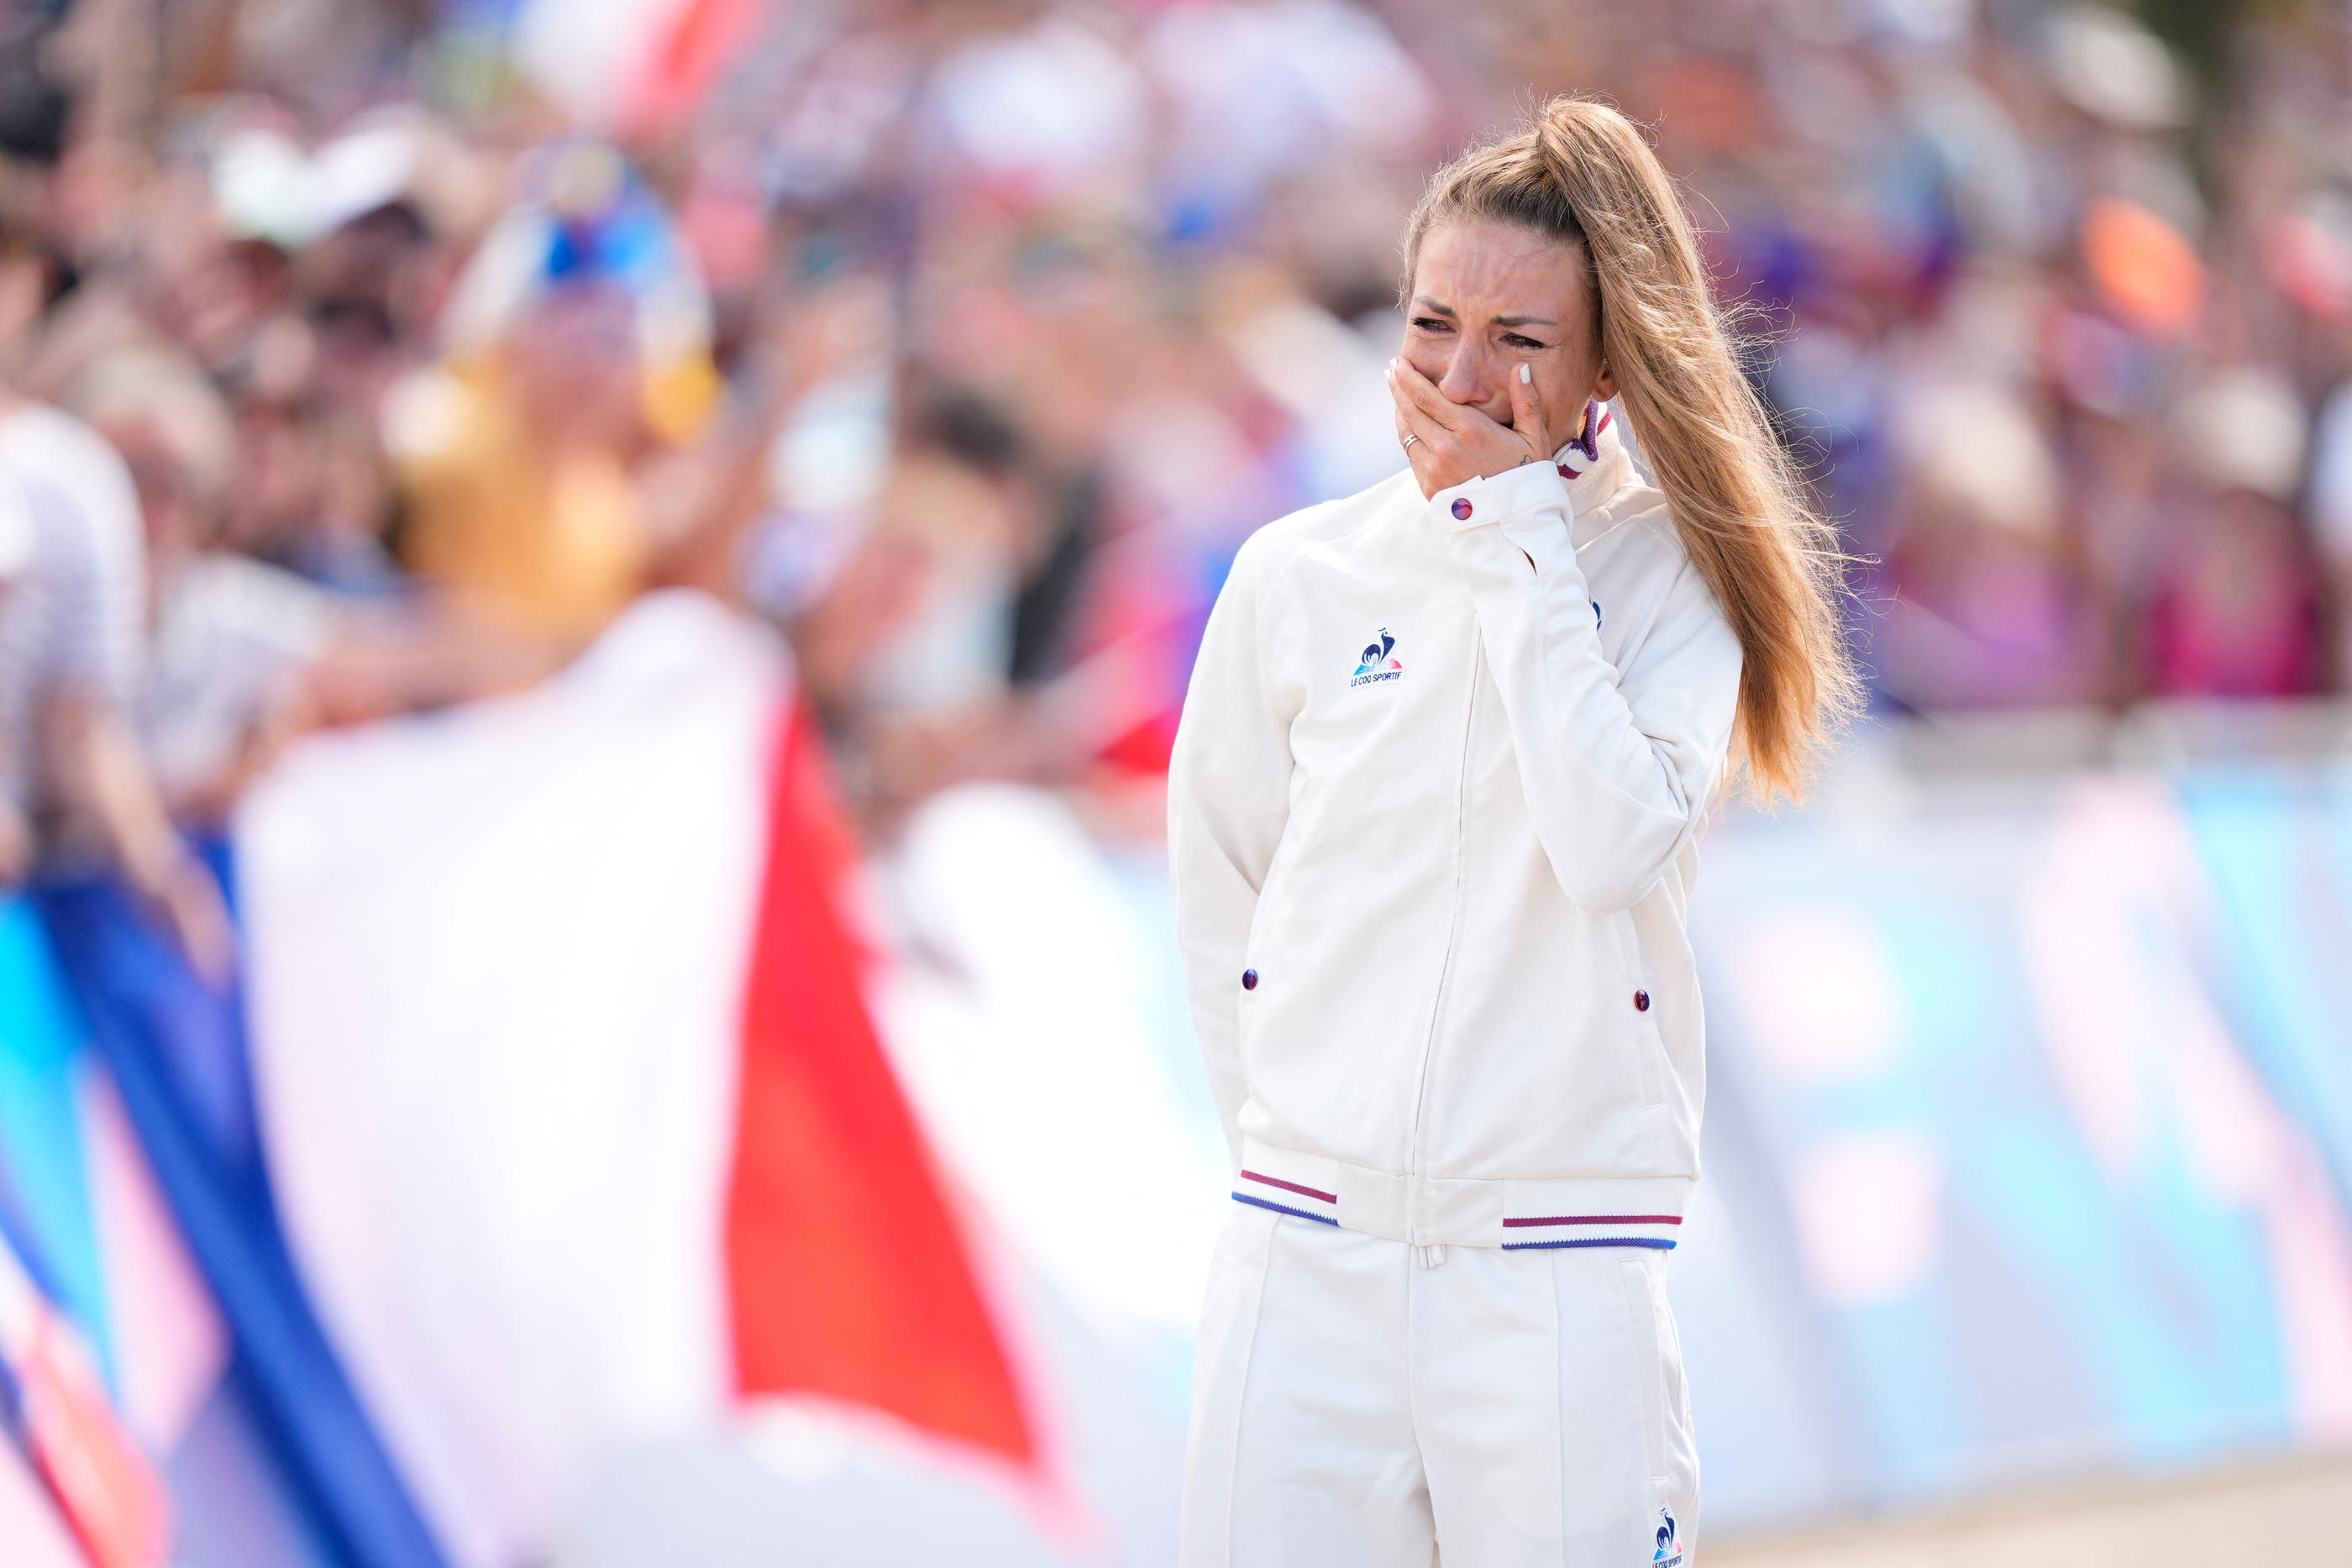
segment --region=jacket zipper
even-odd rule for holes
[[[1467,862],[1468,761],[1484,663],[1483,641],[1475,641],[1458,765],[1454,885],[1448,931],[1424,1048],[1411,1125],[1411,1143],[1408,1154],[1408,1176],[1412,1184],[1407,1226],[1416,1233],[1420,1220],[1418,1184],[1423,1173],[1422,1130],[1450,976],[1452,957],[1457,943],[1464,912],[1463,893]],[[1433,1260],[1424,1254],[1424,1267]]]

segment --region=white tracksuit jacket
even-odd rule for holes
[[[1332,1343],[1330,1320],[1364,1289],[1350,1269],[1424,1266],[1402,1282],[1477,1298],[1408,1312],[1383,1284],[1359,1304],[1373,1319],[1457,1322],[1442,1352],[1457,1360],[1511,1339],[1507,1250],[1553,1269],[1541,1289],[1570,1292],[1538,1315],[1563,1325],[1645,1291],[1656,1318],[1576,1336],[1667,1354],[1672,1334],[1655,1264],[1676,1235],[1696,1176],[1704,1073],[1701,1002],[1684,923],[1706,807],[1724,768],[1742,663],[1737,638],[1680,544],[1661,495],[1640,479],[1604,410],[1592,411],[1589,438],[1540,463],[1423,497],[1411,473],[1268,525],[1244,545],[1210,621],[1185,706],[1169,784],[1171,865],[1191,1007],[1235,1164],[1239,1212],[1210,1292],[1187,1500],[1187,1564],[1244,1561],[1255,1535],[1297,1529],[1299,1541],[1261,1542],[1269,1561],[1319,1561],[1301,1542],[1331,1539],[1329,1561],[1427,1563],[1407,1523],[1349,1541],[1361,1511],[1319,1516],[1297,1477],[1252,1501],[1245,1425],[1277,1423],[1278,1374],[1250,1366],[1254,1336],[1281,1336],[1285,1310],[1314,1318],[1299,1346]],[[1601,1547],[1559,1544],[1561,1481],[1507,1529],[1507,1503],[1455,1488],[1454,1531],[1445,1534],[1440,1407],[1411,1355],[1398,1364],[1401,1452],[1362,1461],[1364,1477],[1429,1470],[1400,1520],[1426,1516],[1433,1487],[1445,1562],[1618,1562],[1665,1516],[1654,1562],[1668,1563],[1676,1499],[1690,1511],[1686,1423],[1663,1438],[1652,1392],[1648,1469],[1589,1510]],[[1345,1448],[1378,1426],[1360,1412],[1324,1436]],[[1465,1488],[1492,1490],[1495,1465],[1464,1461]],[[1333,1449],[1309,1469],[1327,1478],[1349,1469]],[[1445,1247],[1498,1249],[1444,1266]],[[1470,1549],[1498,1529],[1517,1546]]]

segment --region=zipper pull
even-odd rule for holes
[[[1414,1249],[1420,1267],[1426,1269],[1434,1269],[1443,1264],[1444,1258],[1444,1247],[1441,1244],[1417,1245]]]

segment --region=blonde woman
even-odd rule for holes
[[[1409,473],[1268,526],[1244,546],[1210,622],[1186,704],[1171,779],[1171,847],[1191,1004],[1234,1156],[1235,1211],[1220,1245],[1204,1315],[1183,1520],[1182,1563],[1372,1568],[1675,1567],[1688,1562],[1696,1514],[1696,1461],[1663,1273],[1697,1178],[1704,1028],[1685,918],[1706,811],[1735,768],[1760,796],[1796,791],[1812,752],[1855,701],[1834,608],[1835,558],[1741,378],[1674,185],[1636,129],[1605,106],[1560,99],[1517,133],[1470,152],[1435,176],[1405,235],[1407,331],[1390,376]],[[1620,422],[1638,429],[1657,488],[1634,471]]]

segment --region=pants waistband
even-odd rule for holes
[[[1244,1138],[1243,1165],[1233,1195],[1238,1201],[1416,1246],[1465,1246],[1527,1249],[1590,1246],[1674,1247],[1694,1182],[1690,1177],[1452,1178],[1392,1173]]]

